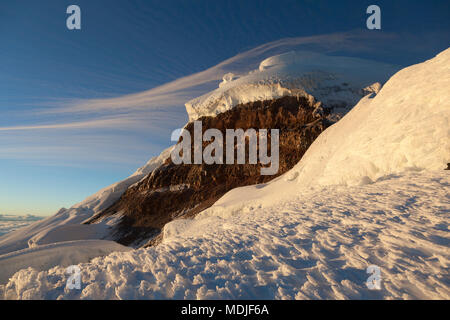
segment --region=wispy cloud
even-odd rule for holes
[[[143,92],[104,99],[84,99],[70,100],[63,103],[57,108],[47,109],[44,113],[95,113],[101,111],[111,111],[168,107],[184,105],[187,101],[216,87],[225,73],[231,72],[240,74],[248,72],[256,68],[261,61],[270,56],[297,49],[306,49],[328,53],[339,52],[345,50],[349,52],[360,52],[372,50],[361,40],[369,38],[373,41],[373,47],[377,46],[378,41],[383,41],[395,39],[395,35],[386,34],[370,36],[366,33],[352,32],[307,37],[287,38],[267,43],[239,54],[201,72],[196,73]]]
[[[229,72],[244,74],[257,68],[260,62],[270,56],[292,50],[310,50],[325,53],[349,53],[368,52],[382,42],[392,42],[395,36],[387,34],[374,35],[362,32],[350,32],[308,37],[288,38],[264,44],[230,58],[208,69],[142,92],[101,99],[52,99],[46,103],[40,102],[41,107],[30,111],[34,120],[30,125],[29,115],[22,115],[27,118],[26,124],[13,126],[0,126],[0,143],[6,143],[5,138],[15,143],[14,147],[3,148],[0,157],[13,157],[34,159],[33,154],[39,154],[40,159],[47,154],[48,161],[54,161],[55,157],[66,163],[64,156],[74,163],[74,154],[81,156],[75,158],[89,157],[101,161],[113,161],[130,152],[130,143],[136,149],[147,150],[151,144],[154,149],[158,139],[161,145],[170,143],[170,133],[173,129],[183,126],[187,120],[187,115],[184,109],[184,103],[217,87],[224,74]],[[113,146],[109,145],[113,150],[106,150],[103,142],[96,137],[109,135],[117,140]],[[53,135],[57,135],[66,142],[63,146],[47,136],[35,132],[49,131]],[[77,135],[82,134],[85,140],[84,144],[77,143]],[[128,139],[116,139],[121,134]]]
[[[16,131],[31,130],[66,129],[72,129],[95,128],[103,128],[112,127],[116,128],[123,127],[127,127],[141,123],[138,119],[122,118],[112,118],[110,119],[100,119],[74,122],[54,124],[31,125],[25,126],[0,127],[0,131]]]

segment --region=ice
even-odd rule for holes
[[[288,95],[312,95],[318,100],[329,106],[352,107],[367,93],[375,90],[380,85],[375,83],[383,83],[396,71],[396,67],[386,64],[362,59],[345,57],[323,55],[323,54],[301,51],[294,51],[271,57],[261,62],[259,68],[245,75],[225,74],[219,88],[213,91],[186,103],[186,109],[191,122],[203,116],[213,116],[231,109],[238,104],[262,100],[276,99]]]

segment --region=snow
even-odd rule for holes
[[[164,298],[185,299],[341,299],[448,299],[449,235],[448,224],[450,171],[409,172],[402,175],[387,177],[375,183],[362,186],[330,186],[318,191],[304,191],[293,198],[281,201],[269,207],[237,212],[224,218],[217,216],[203,217],[193,220],[189,229],[164,239],[163,243],[155,247],[124,252],[116,252],[104,257],[95,258],[89,263],[80,263],[82,290],[69,290],[64,287],[68,276],[63,266],[44,271],[22,270],[14,275],[7,285],[0,288],[7,299],[160,299]],[[367,279],[366,268],[373,263],[381,268],[381,290],[370,291],[365,284]]]
[[[444,170],[450,160],[450,90],[450,48],[433,59],[401,70],[389,80],[375,97],[366,96],[344,117],[338,122],[330,127],[317,138],[296,166],[286,174],[262,186],[252,186],[233,189],[206,211],[211,212],[226,207],[230,210],[241,210],[243,203],[253,202],[253,206],[263,206],[284,197],[289,198],[306,188],[317,188],[330,185],[361,185],[372,183],[385,176],[411,171],[436,170]]]
[[[62,242],[46,245],[42,245],[38,247],[24,249],[0,256],[0,284],[6,283],[13,274],[18,270],[28,268],[32,268],[39,271],[49,269],[54,266],[63,266],[65,267],[82,262],[87,262],[92,258],[118,251],[128,251],[132,249],[111,241],[99,240],[85,240],[83,241],[70,241]]]
[[[366,97],[358,103],[344,119],[333,126],[317,139],[302,160],[292,172],[298,174],[297,181],[302,184],[317,184],[321,185],[342,184],[358,184],[374,181],[383,176],[409,170],[442,170],[450,160],[450,50],[446,50],[433,59],[404,69],[394,75],[374,98]]]
[[[151,159],[142,167],[137,170],[134,174],[122,181],[114,184],[101,190],[80,203],[68,209],[62,209],[55,215],[39,221],[19,230],[6,234],[0,238],[0,255],[30,247],[35,247],[40,245],[64,241],[96,239],[102,239],[108,236],[108,231],[111,226],[118,222],[118,217],[106,219],[96,224],[90,225],[83,225],[82,223],[113,204],[126,190],[129,186],[141,180],[148,174],[161,165],[170,155],[171,148],[167,148],[158,156]]]
[[[237,75],[230,73],[225,74],[222,81],[217,89],[211,92],[190,101],[185,104],[191,122],[203,116],[213,116],[231,109],[238,104],[261,100],[273,99],[288,95],[312,95],[327,106],[351,107],[355,105],[365,94],[379,90],[379,82],[384,83],[397,69],[393,66],[378,62],[356,58],[332,56],[303,51],[294,51],[271,57],[261,62],[259,68],[245,75]]]
[[[450,171],[443,170],[450,159],[449,103],[450,53],[448,49],[433,59],[400,71],[389,80],[376,96],[366,96],[344,118],[321,134],[308,150],[300,162],[288,173],[266,184],[239,188],[230,191],[211,207],[190,220],[178,219],[165,226],[163,243],[155,247],[115,253],[81,264],[82,290],[65,289],[65,269],[59,266],[43,271],[27,269],[15,273],[6,285],[0,287],[0,294],[9,299],[213,299],[446,299],[450,298],[449,278],[450,242],[448,218],[450,211]],[[365,271],[369,265],[377,265],[381,270],[381,290],[369,290],[365,283],[369,276]],[[263,69],[276,68],[277,63],[263,63]]]

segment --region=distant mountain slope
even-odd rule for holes
[[[116,201],[129,186],[137,182],[158,166],[167,158],[170,153],[170,148],[160,153],[162,154],[149,160],[148,163],[136,171],[133,175],[122,181],[114,184],[101,190],[80,203],[68,209],[63,208],[55,215],[0,237],[0,255],[38,245],[71,240],[100,239],[106,235],[110,227],[118,221],[110,220],[94,226],[84,225],[80,224],[85,220],[90,218],[98,212],[106,208]],[[70,225],[71,232],[68,233],[64,230]]]

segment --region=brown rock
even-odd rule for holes
[[[327,109],[322,109],[321,104],[302,97],[284,97],[279,99],[254,102],[240,105],[215,117],[201,117],[203,129],[215,128],[220,130],[225,138],[226,129],[273,129],[279,129],[279,172],[274,176],[265,176],[260,174],[261,164],[211,164],[187,164],[175,165],[169,157],[163,166],[155,170],[137,184],[129,188],[116,203],[89,221],[92,224],[110,215],[123,214],[123,218],[112,234],[113,239],[123,244],[137,246],[139,242],[153,238],[153,243],[158,243],[158,236],[164,225],[174,219],[191,217],[212,205],[229,190],[237,187],[267,182],[291,169],[300,159],[317,136],[331,124],[327,119]],[[193,123],[189,123],[186,127],[193,137]],[[267,145],[270,151],[270,133]],[[210,143],[203,141],[203,148]],[[245,153],[248,160],[248,144]],[[224,145],[224,160],[226,155],[226,149]]]

